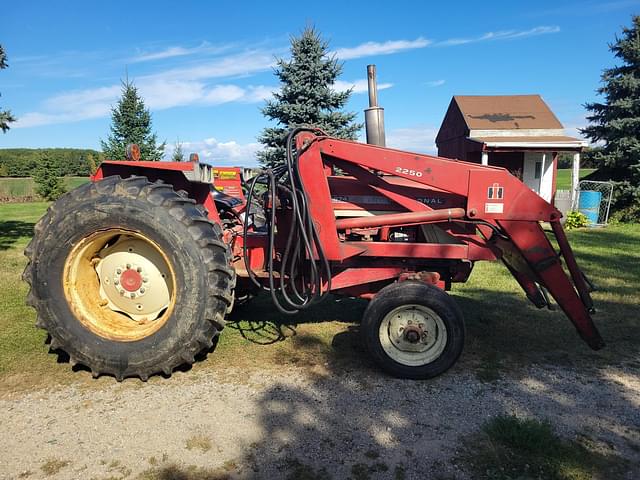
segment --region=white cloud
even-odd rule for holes
[[[44,112],[29,112],[19,117],[13,128],[25,128],[51,124],[67,123],[106,116],[109,112],[111,103],[116,100],[120,92],[120,86],[114,86],[83,90],[73,91],[51,97],[44,102]]]
[[[431,41],[421,37],[414,40],[394,40],[383,42],[377,42],[369,41],[354,47],[340,48],[333,52],[339,59],[344,60],[353,59],[378,55],[386,55],[408,50],[423,48],[429,45]]]
[[[153,74],[141,77],[140,80],[202,80],[218,78],[227,78],[254,74],[259,72],[268,70],[275,65],[274,53],[263,50],[251,50],[242,53],[224,56],[208,61],[199,62],[197,66],[176,68]]]
[[[147,107],[153,110],[159,110],[193,103],[202,98],[205,94],[205,85],[199,82],[171,80],[169,81],[159,80],[155,80],[141,83],[138,87]]]
[[[132,63],[150,61],[155,60],[175,57],[189,55],[196,52],[199,49],[191,49],[180,47],[171,47],[159,52],[148,54],[143,54],[132,58],[128,60]]]
[[[480,36],[463,38],[455,38],[434,43],[433,46],[443,47],[450,46],[455,46],[486,41],[507,40],[535,36],[560,32],[560,27],[556,26],[540,26],[527,30],[513,30],[493,32],[488,32]]]
[[[425,86],[426,85],[430,87],[438,87],[443,85],[447,82],[443,79],[439,79],[441,80],[437,80],[425,82]]]
[[[334,82],[334,89],[337,91],[345,91],[353,87],[353,93],[366,93],[368,90],[368,83],[367,79],[360,79],[353,81],[346,81],[338,80]],[[377,90],[382,90],[390,88],[394,85],[391,83],[385,82],[387,83],[378,83]]]
[[[495,40],[507,40],[560,32],[559,26],[539,26],[528,30],[513,30],[493,32],[488,32],[480,36],[467,38],[455,38],[437,42],[421,37],[414,40],[393,40],[382,42],[369,41],[353,47],[339,48],[333,52],[336,56],[342,60],[346,60],[379,55],[387,55],[409,50],[425,48],[431,46],[453,46],[484,41]]]
[[[182,149],[186,157],[191,153],[198,153],[200,161],[219,166],[245,166],[249,167],[258,166],[256,154],[263,147],[258,143],[250,143],[242,144],[233,140],[222,142],[212,137],[200,141],[182,142]],[[174,145],[167,145],[165,152],[165,158],[170,159],[175,147]]]
[[[213,46],[207,42],[203,42],[198,46],[190,48],[179,46],[172,46],[160,51],[155,52],[141,53],[134,57],[128,59],[127,63],[135,63],[159,60],[164,59],[192,55],[205,53],[209,54],[222,52],[230,48],[232,45]]]
[[[57,109],[76,110],[88,104],[94,104],[106,101],[110,101],[118,96],[122,88],[116,84],[108,87],[101,87],[93,89],[79,90],[72,91],[54,96],[46,100],[44,104],[46,108]]]
[[[140,82],[137,86],[147,108],[156,111],[185,105],[218,105],[232,102],[255,103],[263,101],[271,95],[275,87],[261,85],[245,87],[229,84],[206,85],[204,82],[155,79]],[[20,116],[13,128],[24,128],[54,124],[68,123],[107,116],[121,95],[121,85],[68,92],[44,101],[44,112],[29,112]]]
[[[245,91],[243,101],[250,103],[257,103],[265,101],[271,99],[273,96],[273,92],[279,88],[276,86],[271,86],[259,85],[257,86],[249,86]]]
[[[427,125],[417,125],[415,126],[394,129],[387,132],[386,141],[387,147],[414,152],[432,154],[436,154],[437,150],[435,143],[435,139],[438,129]]]
[[[254,48],[237,53],[201,60],[195,65],[175,68],[137,77],[135,81],[148,107],[153,110],[158,110],[187,105],[215,105],[232,102],[256,103],[270,98],[275,87],[260,85],[240,86],[232,84],[211,84],[216,79],[250,76],[271,69],[275,64],[274,55],[283,55],[285,50],[269,50],[262,48]],[[106,116],[120,95],[121,84],[90,89],[71,91],[53,96],[43,103],[41,111],[29,112],[20,115],[14,128],[24,128],[52,124],[73,122]],[[486,33],[478,37],[451,39],[435,43],[422,37],[412,40],[392,40],[384,42],[369,41],[353,47],[337,49],[334,53],[341,59],[352,59],[375,55],[385,55],[432,46],[451,46],[484,41],[514,39],[559,32],[558,26],[541,26],[526,30],[514,30]],[[158,52],[138,55],[134,61],[145,61],[222,51],[230,46],[215,47],[207,43],[191,48],[174,46]],[[355,81],[339,81],[334,85],[338,91],[354,87],[354,94],[367,92],[367,82],[363,78]],[[380,83],[377,88],[381,90],[392,87],[393,83]],[[444,79],[427,83],[434,87],[444,84]]]

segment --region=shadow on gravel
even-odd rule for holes
[[[339,297],[331,295],[321,302],[294,315],[283,315],[273,306],[271,298],[268,294],[262,294],[249,302],[234,309],[231,314],[226,327],[238,331],[243,338],[256,344],[269,345],[285,340],[296,335],[296,327],[301,324],[321,322],[334,320],[347,323],[359,322],[368,302],[360,299]]]
[[[31,237],[33,234],[34,223],[30,222],[14,221],[0,221],[0,250],[6,250],[10,248],[22,237]]]
[[[550,421],[559,433],[597,451],[604,465],[618,465],[615,471],[591,471],[586,478],[628,479],[640,470],[640,464],[627,462],[640,451],[640,416],[633,398],[637,393],[619,379],[620,368],[637,378],[640,365],[636,347],[640,340],[640,334],[633,323],[640,307],[621,303],[598,301],[602,314],[595,317],[609,345],[605,351],[592,352],[577,335],[569,320],[560,312],[541,311],[529,307],[520,295],[501,292],[499,303],[494,292],[476,289],[456,298],[467,315],[468,335],[464,359],[446,374],[430,381],[416,382],[390,378],[375,368],[361,347],[357,324],[332,337],[331,351],[312,361],[303,386],[284,379],[275,383],[256,401],[261,408],[258,421],[264,439],[245,446],[243,455],[233,461],[238,470],[202,472],[200,477],[192,476],[188,469],[176,476],[152,477],[165,480],[201,478],[356,479],[459,479],[474,478],[469,465],[462,460],[463,440],[486,441],[479,433],[483,422],[498,415],[516,415]],[[295,330],[301,323],[337,318],[351,323],[360,318],[366,303],[355,300],[329,301],[296,316],[283,317],[264,298],[248,312],[260,312],[261,320],[248,320],[244,307],[234,314],[235,328],[256,343],[270,344],[292,336],[301,349],[310,349],[322,342],[310,335],[296,339]],[[478,356],[489,353],[505,368],[491,381],[479,381],[474,372]]]
[[[228,468],[203,469],[196,467],[170,465],[153,468],[140,478],[148,480],[242,479],[246,480],[275,479],[296,480],[361,479],[485,479],[489,477],[472,473],[472,467],[463,460],[464,453],[474,450],[474,442],[488,442],[480,433],[481,427],[489,418],[507,414],[549,421],[560,434],[597,451],[596,455],[608,469],[584,465],[585,475],[565,475],[556,478],[575,479],[606,478],[610,480],[633,479],[640,466],[622,458],[637,458],[638,439],[638,415],[636,407],[624,397],[630,392],[618,387],[615,395],[602,396],[604,383],[612,392],[614,381],[602,373],[587,380],[551,370],[537,370],[531,377],[490,384],[475,381],[473,376],[457,367],[443,376],[428,382],[415,382],[393,379],[366,367],[338,368],[332,363],[325,372],[307,374],[304,381],[278,380],[255,400],[260,408],[257,421],[262,440],[243,445],[241,455],[227,462]]]

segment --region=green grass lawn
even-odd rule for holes
[[[568,319],[559,311],[539,310],[529,304],[515,281],[501,264],[486,262],[477,263],[469,283],[454,285],[452,293],[463,310],[467,325],[467,338],[464,355],[454,370],[470,369],[488,381],[497,378],[506,371],[532,364],[566,364],[578,367],[598,368],[629,362],[638,365],[637,352],[640,336],[637,320],[640,316],[640,225],[613,225],[605,229],[582,229],[568,234],[582,268],[600,289],[593,294],[598,313],[594,317],[608,346],[599,352],[593,352],[581,341]],[[271,305],[270,298],[263,296],[237,308],[231,315],[231,322],[224,331],[215,352],[194,366],[194,370],[213,368],[223,373],[226,364],[260,368],[288,364],[325,369],[374,368],[359,343],[358,323],[367,302],[359,300],[334,298],[295,316],[283,317]],[[68,363],[58,363],[57,355],[48,354],[44,332],[35,328],[35,313],[24,302],[28,287],[20,278],[26,262],[23,251],[32,233],[33,225],[46,209],[47,203],[0,204],[0,358],[0,389],[32,384],[56,383],[72,380],[91,382],[91,376],[85,372],[73,373]]]
[[[556,188],[558,190],[571,190],[571,179],[572,169],[557,169]],[[590,174],[596,170],[594,169],[584,169],[580,169],[580,179]]]
[[[35,192],[35,184],[32,177],[20,178],[15,178],[5,177],[0,179],[0,199],[11,199],[11,201],[21,201],[22,199],[33,200],[37,195]],[[65,183],[67,190],[74,189],[80,185],[89,181],[89,177],[64,177]]]

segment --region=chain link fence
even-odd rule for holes
[[[591,226],[606,226],[608,222],[614,184],[611,182],[583,180],[579,182],[578,191],[573,201],[572,210],[576,210],[586,215]]]

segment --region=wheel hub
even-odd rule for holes
[[[379,332],[381,344],[388,355],[395,360],[405,365],[416,366],[427,364],[440,356],[446,344],[447,336],[442,319],[431,309],[425,306],[416,304],[410,304],[396,308],[387,314],[381,323]]]
[[[123,289],[129,292],[139,292],[143,282],[143,278],[137,269],[129,268],[124,270],[120,276],[119,280],[119,284],[123,287]],[[121,269],[118,270],[122,271]]]
[[[139,322],[154,321],[169,304],[171,286],[168,281],[168,273],[165,262],[160,258],[158,252],[143,240],[122,235],[114,244],[102,250],[96,260],[96,270],[100,283],[100,297],[107,307],[114,311],[124,313],[132,319]]]
[[[410,343],[415,344],[419,342],[423,334],[423,332],[420,328],[411,326],[405,329],[404,332],[404,340]]]

